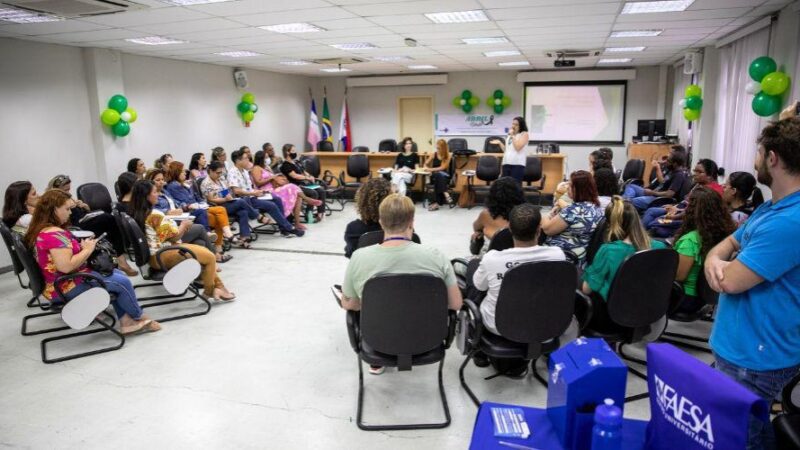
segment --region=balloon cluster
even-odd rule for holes
[[[748,94],[754,95],[751,105],[754,112],[758,115],[763,117],[770,116],[776,113],[780,110],[782,102],[781,96],[789,87],[789,78],[785,73],[778,71],[776,62],[771,58],[767,56],[761,56],[752,61],[749,67],[749,75],[753,81],[748,83],[746,89]]]
[[[685,92],[685,98],[678,102],[683,109],[684,118],[688,121],[696,121],[700,116],[700,111],[703,105],[703,101],[701,97],[702,91],[700,87],[694,84],[687,85]]]
[[[460,94],[462,95],[454,97],[452,102],[454,106],[461,109],[465,113],[470,113],[475,106],[479,105],[480,101],[478,97],[473,96],[472,92],[469,90],[465,90]]]
[[[505,108],[511,105],[511,99],[505,95],[503,91],[498,89],[493,92],[492,97],[487,98],[486,105],[493,109],[496,114],[502,114]]]
[[[253,121],[255,113],[258,111],[258,107],[255,103],[255,96],[251,93],[245,93],[242,97],[240,102],[237,106],[237,109],[241,116],[242,120],[246,123]]]
[[[128,107],[128,101],[125,96],[118,94],[111,97],[107,104],[108,108],[101,113],[101,122],[110,127],[113,134],[119,137],[123,137],[129,134],[130,130],[130,123],[135,122],[138,116],[136,111],[132,108]]]

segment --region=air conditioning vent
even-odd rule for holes
[[[72,18],[116,13],[134,10],[144,9],[146,6],[133,2],[125,0],[3,0],[3,3],[22,9],[45,14],[66,18]]]
[[[335,65],[343,65],[361,63],[367,61],[359,58],[328,58],[326,59],[316,59],[311,61],[314,63],[320,64]]]
[[[601,50],[552,50],[550,51],[545,51],[545,56],[552,58],[565,58],[570,59],[592,57],[601,55]]]

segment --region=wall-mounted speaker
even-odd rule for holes
[[[248,84],[247,74],[244,70],[238,69],[234,69],[233,76],[234,74],[234,80],[236,85],[239,89],[243,89],[247,88]]]
[[[703,54],[699,52],[686,52],[684,58],[683,73],[687,75],[696,74],[701,72],[702,70]]]

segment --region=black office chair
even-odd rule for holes
[[[462,138],[453,138],[446,141],[450,152],[462,151],[468,149],[468,143],[466,139]]]
[[[485,140],[483,149],[484,153],[503,153],[503,149],[499,145],[491,143],[491,141],[496,140],[503,142],[505,142],[505,137],[501,136],[488,136]]]
[[[522,189],[524,194],[532,193],[536,194],[538,205],[542,205],[542,200],[543,192],[546,180],[546,174],[543,174],[542,167],[542,162],[539,157],[529,156],[526,159],[526,164],[524,172]],[[532,184],[537,182],[537,184]]]
[[[674,292],[677,301],[673,302],[669,316],[669,320],[686,323],[698,321],[711,316],[715,309],[719,299],[719,293],[713,290],[706,280],[704,271],[701,269],[696,280],[697,298],[703,303],[696,311],[686,312],[678,310],[684,292],[682,286],[678,283]],[[685,341],[689,341],[708,344],[709,340],[708,336],[705,337],[667,331],[662,336],[661,340],[672,344],[691,349],[708,353],[711,353],[711,349],[706,346],[701,346]]]
[[[88,205],[92,211],[103,211],[107,213],[111,213],[113,202],[112,198],[107,188],[102,183],[87,183],[78,187],[77,192],[77,198]]]
[[[125,339],[123,335],[113,328],[117,320],[105,311],[112,299],[106,288],[104,280],[90,273],[79,272],[58,277],[54,284],[58,296],[64,298],[59,285],[66,281],[79,279],[94,286],[65,303],[51,306],[46,300],[40,304],[48,303],[48,311],[27,316],[23,320],[23,335],[27,336],[69,330],[82,330],[44,339],[40,342],[42,362],[49,364],[117,350],[124,345]],[[48,343],[99,333],[109,331],[115,338],[116,344],[89,351],[67,354],[54,358],[48,357]],[[15,252],[29,278],[28,286],[34,298],[38,300],[44,291],[46,283],[32,252],[26,246],[19,235],[12,235]],[[33,332],[27,332],[27,321],[37,318],[53,316],[60,315],[65,325]],[[101,314],[111,320],[109,324],[98,318]],[[86,330],[91,324],[98,324],[100,328]]]
[[[638,252],[626,258],[617,271],[605,301],[594,292],[591,297],[578,293],[585,303],[584,308],[592,312],[589,322],[583,329],[583,334],[590,337],[597,337],[616,343],[616,350],[622,358],[646,366],[646,361],[627,356],[623,351],[623,345],[641,342],[652,342],[658,339],[666,329],[668,312],[673,291],[673,283],[678,264],[678,255],[673,249],[651,249]],[[638,400],[648,397],[647,392],[627,398],[626,402]],[[639,377],[646,380],[646,375],[628,366],[629,371]],[[586,319],[576,314],[580,323],[585,323]]]
[[[448,205],[450,209],[454,208],[457,204],[457,200],[454,191],[457,181],[457,173],[455,168],[456,160],[455,156],[451,156],[447,171],[449,177],[447,191],[453,201],[453,202]],[[431,176],[427,176],[425,182],[423,189],[423,204],[426,209],[431,202],[431,199],[435,199],[434,191],[435,187]],[[416,182],[416,173],[412,181],[412,187]]]
[[[378,149],[379,152],[397,152],[397,144],[396,140],[392,139],[384,139],[379,142]]]
[[[775,417],[772,422],[775,433],[777,448],[779,450],[800,450],[800,374],[798,374],[782,389],[781,401],[783,412]]]
[[[597,223],[595,230],[592,234],[588,245],[586,249],[586,268],[593,262],[594,258],[600,247],[605,241],[608,228],[608,225],[604,217]]]
[[[352,148],[352,152],[357,153],[366,153],[370,152],[369,148],[365,146],[356,146]]]
[[[450,261],[454,268],[458,285],[462,293],[462,298],[469,298],[471,293],[472,277],[480,264],[481,258],[455,258]],[[514,247],[514,242],[510,229],[505,228],[500,230],[496,231],[489,244],[488,251],[494,250],[501,251]],[[464,270],[457,270],[459,265],[464,266]]]
[[[454,336],[456,316],[454,311],[449,311],[447,288],[440,278],[427,275],[386,275],[369,279],[363,288],[361,312],[348,311],[346,318],[348,334],[352,348],[358,355],[359,377],[359,388],[357,414],[357,426],[363,430],[399,430],[444,428],[450,424],[450,415],[442,379],[442,372],[445,356]],[[396,367],[401,371],[411,370],[413,366],[439,363],[438,376],[439,389],[446,421],[437,423],[381,425],[365,425],[362,420],[364,390],[362,362],[372,365]]]
[[[623,169],[620,189],[620,193],[624,193],[624,189],[627,184],[632,183],[642,185],[643,183],[642,178],[644,174],[645,166],[644,160],[638,159],[629,159]]]
[[[498,179],[501,174],[501,159],[497,157],[488,155],[481,155],[478,159],[474,176],[467,175],[467,189],[473,193],[475,200],[470,208],[477,202],[478,193],[488,194],[491,183]],[[475,178],[485,183],[485,185],[477,185],[474,181]]]
[[[334,147],[332,142],[330,141],[324,140],[317,143],[317,151],[322,152],[335,152]]]
[[[301,155],[300,161],[306,171],[315,178],[320,179],[325,183],[326,201],[325,209],[328,216],[334,211],[343,211],[346,202],[343,196],[343,188],[341,187],[339,178],[335,177],[331,171],[327,169],[322,175],[320,161],[318,155]],[[333,206],[337,204],[338,202],[338,206]]]
[[[360,249],[366,247],[382,243],[384,238],[384,230],[374,231],[365,233],[360,236],[358,242],[356,249]],[[412,236],[412,241],[418,244],[421,244],[421,241],[419,237],[415,232]]]
[[[363,184],[362,179],[365,178],[371,178],[370,164],[368,156],[364,154],[352,154],[347,156],[346,165],[346,171],[341,172],[339,178],[341,188],[342,187],[345,194],[348,190],[355,191]],[[346,181],[345,174],[351,178],[355,178],[357,181]]]
[[[4,222],[0,221],[0,234],[2,237],[7,249],[12,262],[12,268],[15,275],[18,279],[19,284],[23,289],[27,289],[28,285],[22,280],[22,273],[24,273],[24,268],[15,251],[15,246],[11,230],[6,226]],[[33,298],[32,300],[28,302],[28,306],[35,306]]]
[[[465,299],[459,326],[466,327],[466,357],[459,370],[461,384],[475,404],[479,406],[480,402],[467,384],[464,375],[464,370],[476,352],[480,351],[493,359],[514,359],[535,360],[556,350],[565,343],[559,339],[571,324],[575,307],[575,290],[577,286],[577,268],[568,261],[555,262],[536,262],[520,264],[505,273],[497,300],[495,318],[498,335],[484,331],[480,308],[471,299]],[[547,382],[534,370],[535,377],[547,387]],[[579,335],[576,328],[573,339]]]

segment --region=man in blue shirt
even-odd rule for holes
[[[705,274],[710,286],[721,294],[715,322],[710,341],[714,353],[716,367],[770,403],[790,379],[800,372],[800,238],[800,122],[800,118],[790,117],[768,125],[761,132],[755,166],[758,181],[771,189],[773,199],[762,204],[738,230],[711,250],[705,261]],[[751,419],[747,449],[773,449],[775,442],[771,424]]]

